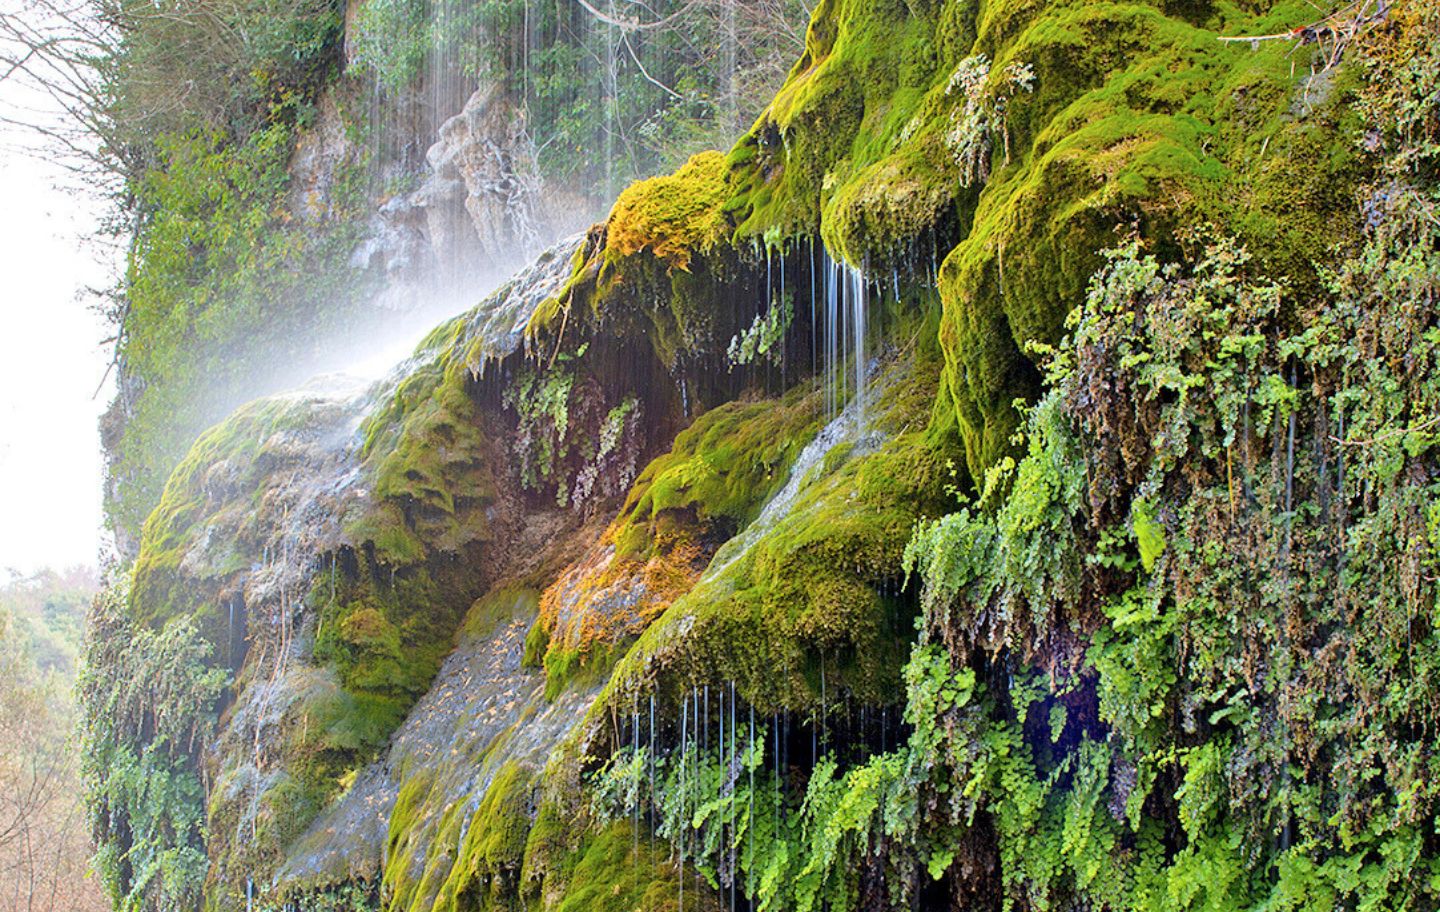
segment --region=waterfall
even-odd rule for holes
[[[649,811],[649,830],[653,835],[655,827],[655,775],[656,771],[655,764],[656,739],[655,726],[655,698],[652,693],[649,698],[649,743],[648,754],[646,759],[648,768],[650,802]]]
[[[868,383],[867,333],[868,329],[868,282],[863,272],[858,268],[832,257],[822,249],[821,256],[821,281],[824,304],[824,373],[827,415],[835,416],[847,400],[856,404],[859,427],[866,427],[866,405],[869,398]]]
[[[688,825],[685,812],[686,806],[686,790],[685,765],[689,723],[689,695],[681,695],[682,709],[681,733],[678,751],[679,763],[677,778],[677,787],[679,794],[678,832],[676,836],[678,843],[678,855],[677,876],[679,887],[679,912],[684,912],[684,866]]]
[[[749,857],[747,863],[747,895],[753,898],[755,893],[754,880],[754,846],[755,842],[754,821],[754,808],[755,792],[754,777],[755,763],[753,758],[756,747],[754,707],[752,703],[749,708],[749,748],[752,758],[749,768],[749,783],[747,833],[747,848]],[[777,782],[782,772],[779,766],[777,753],[775,759],[776,772],[774,777]],[[763,755],[763,744],[761,749]]]

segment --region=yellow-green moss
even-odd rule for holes
[[[463,317],[439,326],[420,347],[421,364],[401,381],[387,401],[364,421],[362,454],[375,496],[368,510],[347,520],[346,531],[352,541],[372,546],[379,561],[394,566],[410,566],[424,559],[428,550],[455,552],[491,538],[484,510],[497,497],[488,458],[489,450],[470,385],[472,379],[466,358]]]
[[[267,543],[256,537],[263,529],[263,520],[255,515],[264,504],[260,496],[269,484],[268,474],[285,455],[269,451],[283,434],[322,418],[326,405],[309,399],[282,397],[256,401],[240,408],[228,419],[200,435],[167,481],[161,500],[144,524],[138,556],[133,568],[130,601],[137,621],[156,626],[182,614],[190,616],[215,645],[217,658],[225,659],[224,622],[216,597],[225,582],[257,561]],[[212,543],[211,538],[216,531],[223,533]]]
[[[649,552],[659,542],[673,542],[677,536],[727,538],[750,521],[786,478],[790,464],[819,427],[821,397],[803,384],[779,399],[730,402],[707,412],[676,437],[670,452],[655,459],[640,474],[616,520],[613,531],[619,557],[640,556]]]
[[[531,775],[518,764],[511,762],[501,767],[489,784],[484,796],[472,812],[463,803],[446,810],[464,823],[459,833],[455,827],[442,827],[435,840],[458,841],[457,853],[427,912],[456,912],[463,909],[507,909],[512,907],[518,891],[518,880],[529,830],[533,788]],[[398,896],[392,908],[401,909]]]
[[[713,890],[697,888],[698,878],[673,860],[670,846],[647,836],[637,836],[629,822],[615,822],[587,838],[569,874],[565,891],[551,912],[671,912],[679,909],[681,892],[679,881],[682,876],[687,879],[685,907],[700,912],[715,912],[723,907]]]
[[[709,250],[725,238],[728,232],[722,209],[727,193],[724,155],[710,151],[695,155],[673,174],[660,176],[633,184],[619,195],[606,224],[609,255],[613,258],[632,256],[644,249],[674,268],[687,269],[694,254]]]

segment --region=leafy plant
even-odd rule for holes
[[[184,617],[159,630],[136,626],[128,619],[124,587],[110,589],[98,596],[92,610],[78,690],[86,749],[82,765],[92,830],[98,847],[95,864],[117,910],[194,907],[200,903],[208,865],[205,849],[205,793],[200,779],[199,750],[215,719],[217,701],[228,683],[229,673],[210,664],[211,646]]]
[[[783,350],[780,346],[794,319],[793,295],[787,292],[776,296],[764,313],[757,315],[749,327],[732,337],[727,350],[727,360],[732,369],[739,366],[776,361]]]

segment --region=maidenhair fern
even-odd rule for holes
[[[764,313],[758,314],[748,328],[731,338],[727,351],[727,360],[732,369],[739,366],[764,363],[773,363],[779,359],[782,351],[780,346],[793,321],[793,295],[787,292],[777,295]]]

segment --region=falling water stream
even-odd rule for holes
[[[825,379],[827,394],[827,414],[835,415],[848,397],[856,409],[855,422],[862,430],[866,424],[868,361],[866,355],[867,311],[867,282],[861,270],[824,254],[822,283],[825,308]]]

